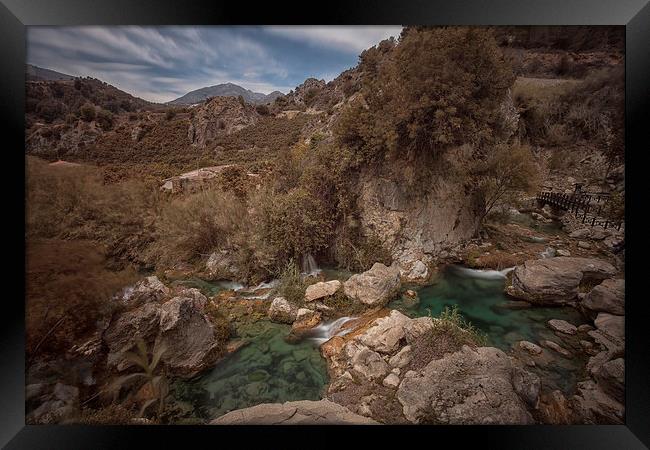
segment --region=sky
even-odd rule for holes
[[[160,27],[114,26],[54,27],[32,26],[27,29],[27,63],[75,76],[89,76],[100,79],[138,97],[155,102],[170,101],[198,88],[229,82],[253,91],[267,94],[276,90],[286,93],[310,77],[330,81],[343,71],[356,65],[360,52],[391,36],[399,37],[401,26],[167,26]]]

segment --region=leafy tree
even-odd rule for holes
[[[94,120],[96,116],[96,113],[95,106],[90,103],[85,103],[80,109],[80,113],[81,117],[84,121],[89,122]]]
[[[97,114],[97,121],[99,125],[102,129],[106,131],[110,130],[113,126],[113,114],[107,110],[101,109]]]
[[[450,27],[440,28],[410,27],[404,29],[398,45],[392,40],[384,41],[377,46],[363,52],[361,56],[362,86],[363,101],[350,107],[337,126],[337,136],[340,142],[373,159],[379,160],[389,152],[411,155],[423,152],[438,154],[446,148],[472,140],[480,145],[496,142],[504,133],[501,106],[514,79],[512,70],[497,45],[490,31],[485,29]]]
[[[538,171],[529,147],[525,145],[517,144],[511,145],[501,144],[496,146],[486,157],[476,162],[474,166],[470,169],[481,201],[482,211],[479,217],[479,225],[495,206],[512,195],[522,191],[532,191],[536,188],[538,180]]]

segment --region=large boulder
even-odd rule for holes
[[[161,308],[159,336],[160,341],[166,350],[162,355],[162,359],[174,373],[189,374],[197,373],[211,364],[220,356],[221,344],[213,326],[208,318],[196,305],[194,299],[185,297],[175,297],[164,303]]]
[[[222,250],[214,252],[210,255],[206,263],[206,270],[209,277],[213,279],[236,279],[238,274],[238,270],[230,253],[226,250]]]
[[[126,289],[124,295],[124,299],[128,301],[132,304],[140,304],[152,301],[160,301],[170,294],[169,288],[162,283],[156,276],[149,276],[138,282],[134,285],[132,289]]]
[[[603,312],[622,316],[625,312],[625,279],[609,279],[596,286],[589,292],[581,303],[583,307],[595,312]]]
[[[297,319],[298,308],[283,297],[276,297],[272,302],[269,308],[268,313],[269,319],[273,322],[291,324]]]
[[[533,419],[512,384],[513,366],[507,355],[499,349],[488,347],[473,349],[464,345],[460,351],[432,361],[421,370],[404,378],[397,391],[397,397],[403,408],[404,415],[411,423],[467,424],[532,424]],[[526,401],[532,402],[534,393],[528,391],[525,395]]]
[[[326,298],[333,295],[338,291],[341,286],[341,282],[338,280],[331,280],[333,281],[322,282],[318,282],[314,284],[307,287],[305,293],[305,301],[310,302]]]
[[[607,262],[600,260],[588,258],[566,257],[554,257],[543,259],[526,261],[523,265],[517,266],[512,273],[511,285],[506,289],[509,295],[537,304],[564,304],[576,299],[581,284],[607,279],[616,273],[616,268]]]
[[[350,298],[369,306],[383,306],[396,295],[400,287],[400,273],[398,268],[394,266],[388,267],[380,263],[375,263],[370,270],[362,273],[351,276],[344,284],[344,292]]]
[[[213,425],[320,425],[353,424],[365,425],[378,424],[375,420],[355,414],[343,406],[325,399],[318,401],[311,401],[307,400],[272,404],[262,404],[230,412],[210,422]]]

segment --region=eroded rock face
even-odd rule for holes
[[[331,280],[333,281],[322,282],[318,282],[314,284],[307,287],[305,293],[305,301],[310,302],[326,298],[335,294],[339,290],[341,286],[341,282],[338,280]]]
[[[155,276],[149,276],[135,284],[132,291],[126,294],[125,295],[125,299],[132,303],[143,303],[151,301],[159,301],[170,295],[170,290]]]
[[[524,403],[515,391],[512,382],[513,366],[506,354],[496,348],[482,347],[475,349],[465,346],[460,351],[430,362],[426,367],[410,377],[406,377],[398,388],[397,397],[403,408],[404,416],[412,423],[422,422],[448,424],[531,424],[533,420]]]
[[[240,103],[238,99],[233,97],[215,97],[197,109],[195,115],[191,122],[188,132],[188,138],[191,144],[200,146],[204,146],[210,143],[219,135],[225,135],[240,130],[245,127],[254,124],[259,119],[259,115],[255,110],[254,106]]]
[[[324,399],[319,401],[304,401],[287,402],[280,404],[263,404],[230,412],[210,422],[213,425],[324,425],[347,424],[357,424],[362,425],[377,424],[375,420],[355,414],[343,406]]]
[[[581,283],[594,280],[603,280],[612,276],[616,273],[616,269],[610,264],[604,261],[588,258],[560,257],[526,261],[523,265],[517,266],[513,272],[511,285],[507,289],[508,294],[536,304],[564,304],[571,301],[577,297]]]
[[[344,284],[344,292],[350,298],[369,306],[383,306],[397,294],[401,284],[399,271],[395,266],[387,267],[380,263],[375,263],[370,270],[362,273],[351,276]]]
[[[619,315],[625,314],[625,279],[608,279],[593,288],[587,295],[581,303],[583,307],[595,312],[601,312]]]
[[[405,182],[395,180],[402,180],[412,175],[413,169],[408,164],[392,166],[392,177],[362,176],[360,187],[359,205],[361,213],[361,224],[366,232],[376,234],[387,249],[392,253],[394,261],[398,262],[402,271],[402,276],[410,281],[419,281],[427,276],[422,265],[426,265],[442,251],[472,237],[476,230],[479,207],[458,184],[442,177],[436,178],[436,182],[414,195],[409,192]]]

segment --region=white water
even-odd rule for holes
[[[321,271],[316,262],[314,258],[311,254],[303,255],[302,262],[302,273],[306,275],[318,275]]]
[[[552,247],[547,247],[544,251],[540,253],[540,255],[542,259],[551,258],[556,256],[556,250]]]
[[[454,266],[457,271],[467,277],[472,278],[491,280],[505,279],[508,273],[515,269],[511,267],[501,270],[494,270],[488,269],[484,270],[465,268],[467,267]]]
[[[355,317],[342,317],[333,321],[325,322],[315,327],[306,334],[305,338],[316,342],[320,345],[335,336],[342,336],[350,332],[350,329],[340,330],[343,325],[349,321],[357,318]]]
[[[230,281],[221,281],[217,283],[220,287],[221,287],[228,290],[238,291],[244,289],[243,285],[239,283]]]

